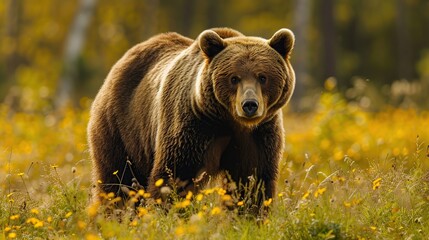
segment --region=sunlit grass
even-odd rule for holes
[[[24,113],[14,112],[5,106],[0,107],[0,196],[0,227],[3,233],[0,239],[55,239],[59,238],[88,239],[270,239],[398,239],[410,238],[423,239],[429,234],[429,160],[428,153],[429,133],[428,128],[429,112],[409,109],[388,109],[376,113],[368,112],[347,103],[334,91],[322,95],[316,113],[303,115],[285,114],[286,150],[281,164],[277,195],[272,199],[266,199],[262,205],[272,208],[267,217],[256,220],[236,213],[246,208],[246,203],[217,186],[211,186],[198,193],[189,193],[183,198],[176,198],[167,212],[142,189],[128,192],[129,196],[124,208],[119,210],[112,207],[119,201],[125,201],[110,193],[102,194],[102,203],[91,203],[90,162],[88,158],[85,130],[88,118],[89,101],[85,100],[79,109],[70,108],[61,113],[41,112]],[[160,179],[155,186],[163,187],[164,182]],[[134,207],[137,202],[145,202],[142,206]]]

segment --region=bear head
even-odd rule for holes
[[[295,75],[289,59],[294,43],[294,35],[289,29],[280,29],[268,40],[262,38],[242,36],[224,37],[212,30],[207,30],[201,33],[198,39],[198,45],[206,59],[204,73],[204,81],[208,81],[211,86],[216,101],[227,110],[236,121],[241,125],[252,129],[271,117],[283,106],[287,103],[291,96],[295,85]]]

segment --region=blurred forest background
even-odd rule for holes
[[[65,105],[70,102],[77,105],[84,100],[93,98],[113,64],[132,46],[158,33],[172,30],[195,39],[203,29],[219,26],[232,27],[246,34],[269,38],[278,28],[287,27],[295,32],[297,40],[292,60],[297,76],[297,88],[292,101],[292,109],[299,112],[310,110],[327,83],[342,93],[349,102],[369,110],[378,110],[386,106],[429,108],[428,92],[429,84],[429,0],[350,0],[346,1],[332,0],[296,0],[292,1],[274,0],[255,1],[243,0],[230,1],[226,0],[122,0],[87,0],[71,1],[49,0],[5,0],[0,2],[0,101],[17,111],[48,112]]]

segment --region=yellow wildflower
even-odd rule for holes
[[[117,175],[118,174],[118,170],[117,170],[113,172],[113,175]]]
[[[148,210],[147,209],[143,207],[139,207],[138,210],[138,217],[142,217],[147,214],[148,214]]]
[[[314,195],[317,199],[317,197],[322,195],[326,190],[326,187],[322,188],[318,188],[315,192]]]
[[[230,195],[226,194],[227,195],[223,195],[221,198],[222,201],[231,201],[232,199],[232,197]]]
[[[308,199],[306,198],[310,195],[310,191],[307,190],[305,194],[304,194],[302,198],[303,200]]]
[[[134,227],[138,225],[138,221],[135,219],[129,223],[129,225]]]
[[[15,215],[10,216],[10,220],[14,220],[19,219],[20,215],[19,214],[15,214]]]
[[[379,188],[381,186],[381,182],[382,178],[378,178],[376,179],[372,182],[373,186],[372,189],[375,190]]]
[[[70,211],[65,215],[65,218],[69,218],[73,213]]]
[[[39,210],[36,208],[34,208],[29,211],[32,213],[38,215],[39,214]]]
[[[239,201],[238,203],[237,201],[237,206],[243,206],[244,205],[244,201]]]
[[[197,202],[198,201],[201,201],[203,198],[203,194],[198,194],[196,197]]]
[[[182,226],[178,226],[175,230],[175,234],[178,238],[179,237],[185,234],[185,228]]]
[[[22,172],[17,174],[19,176],[23,176],[25,174]]]
[[[191,201],[187,199],[184,200],[184,201],[176,203],[175,206],[177,208],[185,208],[191,204]]]
[[[89,216],[90,217],[92,218],[96,216],[98,212],[98,209],[100,204],[98,202],[93,204],[92,204],[88,207],[87,212]]]
[[[88,240],[98,240],[101,238],[99,237],[95,234],[91,233],[89,233],[85,235],[85,239]]]
[[[77,223],[78,228],[82,230],[85,229],[87,224],[83,221],[79,220]]]
[[[17,234],[14,232],[12,232],[8,234],[8,238],[12,239],[17,237]]]
[[[214,207],[211,211],[211,215],[217,215],[221,213],[222,211],[220,207]]]
[[[189,190],[185,198],[188,200],[192,200],[191,199],[193,195],[194,194],[190,191]]]
[[[272,202],[272,198],[268,198],[270,199],[266,200],[263,202],[264,206],[269,206]]]
[[[161,177],[161,179],[159,179],[155,182],[155,186],[158,187],[163,186],[161,185],[165,182],[164,181]]]

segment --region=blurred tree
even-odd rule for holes
[[[322,50],[321,54],[322,54],[321,58],[322,72],[322,81],[329,77],[335,77],[336,75],[335,67],[336,63],[336,34],[334,21],[333,8],[333,4],[334,4],[333,0],[325,0],[318,3],[321,4],[321,32]]]
[[[293,101],[291,101],[293,109],[297,111],[302,107],[300,103],[305,93],[305,88],[308,86],[311,79],[309,75],[309,67],[308,69],[309,61],[308,62],[309,55],[308,49],[309,49],[308,35],[311,5],[311,0],[295,0],[294,19],[294,26],[293,30],[295,35],[296,40],[295,45],[293,51],[292,60],[294,68],[296,75],[296,82],[295,91],[293,97]]]
[[[71,96],[74,90],[74,82],[77,76],[77,62],[78,58],[81,53],[86,37],[86,32],[90,22],[96,4],[96,0],[81,0],[72,25],[66,41],[64,57],[63,72],[59,80],[56,101],[56,107],[61,109],[63,107],[71,100]]]
[[[4,38],[6,47],[4,53],[5,54],[4,63],[5,68],[4,70],[4,81],[1,82],[1,89],[0,96],[6,94],[5,89],[14,81],[15,77],[15,73],[16,69],[19,64],[19,54],[17,50],[18,48],[19,41],[18,41],[20,33],[19,31],[20,23],[20,18],[22,10],[22,0],[5,0],[5,29]]]
[[[396,10],[395,25],[396,23],[396,43],[397,47],[396,51],[397,55],[397,78],[412,79],[413,75],[412,73],[413,69],[412,62],[412,49],[411,51],[412,46],[410,42],[410,34],[408,24],[407,10],[407,6],[404,4],[404,0],[395,0]]]

